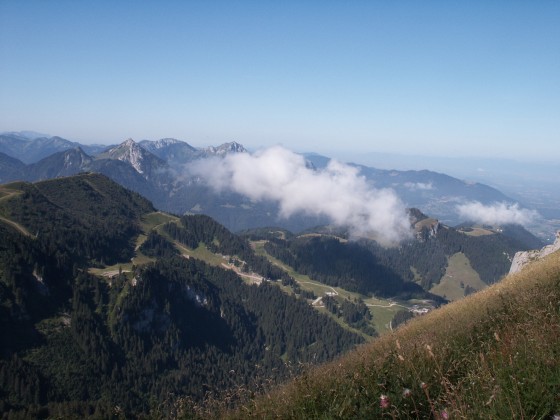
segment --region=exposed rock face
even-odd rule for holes
[[[134,170],[148,180],[152,179],[157,175],[158,171],[167,167],[166,162],[142,147],[130,138],[122,143],[105,151],[105,152],[96,157],[97,160],[105,159],[118,160],[126,163],[134,168]]]
[[[556,251],[560,250],[560,231],[557,231],[555,242],[551,245],[545,246],[541,250],[521,251],[516,253],[513,259],[512,264],[510,268],[509,274],[512,274],[518,272],[527,264],[533,261],[543,258],[548,255]]]
[[[217,147],[211,146],[203,149],[203,153],[207,156],[224,156],[231,153],[245,153],[248,151],[242,145],[234,141],[234,142],[225,143]]]
[[[166,138],[155,141],[145,140],[138,142],[140,146],[165,161],[170,165],[179,164],[180,166],[197,158],[199,151],[187,143],[183,141],[171,138]]]
[[[411,224],[414,228],[417,239],[422,242],[427,240],[433,237],[436,237],[441,225],[437,219],[430,218],[424,214],[416,208],[409,208],[408,211]]]
[[[141,174],[144,174],[143,162],[145,158],[145,154],[142,148],[130,138],[125,141],[119,145],[111,149],[106,153],[108,158],[120,160],[129,163],[133,167]]]

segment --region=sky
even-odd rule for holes
[[[281,1],[66,1],[0,0],[0,131],[32,130],[86,143],[115,144],[130,137],[136,140],[175,137],[198,147],[236,141],[253,150],[278,145],[300,152],[311,151],[336,157],[337,153],[396,153],[437,156],[475,156],[560,161],[560,1]]]

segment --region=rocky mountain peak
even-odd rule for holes
[[[210,155],[220,156],[224,156],[231,153],[246,153],[247,151],[242,144],[235,142],[228,142],[216,147],[211,146],[203,150],[205,154]]]
[[[552,253],[560,250],[560,230],[556,234],[555,243],[546,246],[539,250],[521,251],[517,252],[514,257],[510,269],[509,274],[512,274],[521,271],[522,268],[529,263],[543,258]]]
[[[153,142],[153,147],[157,149],[158,149],[169,146],[174,144],[185,143],[181,141],[173,138],[164,138]]]
[[[129,163],[135,170],[141,174],[145,174],[144,162],[149,153],[141,147],[131,138],[129,138],[122,143],[110,149],[97,157],[102,158],[114,159]]]
[[[68,169],[73,167],[80,168],[85,167],[83,166],[92,162],[92,158],[85,153],[80,147],[75,147],[77,148],[70,149],[64,153],[64,168]]]
[[[198,150],[184,141],[172,138],[163,138],[157,141],[147,140],[143,140],[137,144],[143,148],[169,164],[183,164],[191,160],[197,156]]]

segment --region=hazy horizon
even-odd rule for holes
[[[333,159],[346,163],[351,163],[388,170],[426,170],[443,173],[468,181],[477,181],[501,188],[507,188],[509,192],[517,192],[513,186],[522,187],[539,186],[550,192],[556,192],[557,180],[556,175],[560,169],[560,162],[554,159],[513,158],[484,156],[464,156],[422,155],[403,152],[399,153],[368,151],[359,152],[326,150],[322,151],[292,148],[288,149],[300,154],[313,154]],[[41,133],[32,130],[12,131],[0,130],[0,134],[16,134],[30,138],[41,137],[58,137],[88,145],[94,144],[50,133]],[[189,140],[175,138],[180,141],[184,141],[194,147],[201,148],[220,145],[219,143],[197,144]],[[246,147],[250,153],[262,151],[275,146],[284,146],[280,144],[252,148]],[[139,142],[145,140],[156,141],[174,136],[161,136],[153,139],[139,138],[132,140]],[[106,146],[121,144],[127,137],[112,143],[97,143]],[[240,142],[244,146],[248,146]]]

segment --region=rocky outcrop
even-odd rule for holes
[[[216,147],[212,146],[206,148],[202,150],[203,155],[208,157],[213,156],[224,156],[231,153],[246,153],[247,151],[244,146],[234,141],[234,142],[225,143],[221,145]]]
[[[556,238],[554,243],[550,245],[546,246],[539,250],[523,251],[517,252],[514,257],[510,268],[509,275],[520,271],[524,266],[533,261],[538,260],[556,251],[560,250],[560,231],[557,231]]]

